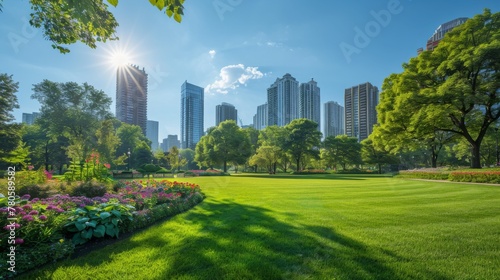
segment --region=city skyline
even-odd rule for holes
[[[109,111],[115,106],[116,61],[120,52],[126,53],[127,62],[144,67],[149,76],[148,91],[148,119],[159,121],[160,140],[169,135],[180,135],[180,99],[178,87],[186,78],[206,90],[204,128],[215,126],[215,106],[226,101],[238,108],[238,116],[244,124],[252,123],[257,107],[267,101],[266,91],[276,78],[288,72],[300,82],[306,82],[313,77],[321,86],[321,100],[343,102],[343,92],[346,87],[368,81],[380,88],[385,77],[402,71],[401,65],[416,55],[416,50],[424,45],[439,25],[457,18],[475,16],[488,7],[495,13],[500,9],[500,3],[484,3],[461,0],[453,4],[424,1],[387,1],[375,2],[366,0],[355,3],[339,3],[321,2],[314,5],[304,5],[299,1],[242,1],[224,12],[215,9],[210,1],[200,3],[186,2],[184,19],[180,25],[146,4],[121,1],[117,8],[109,8],[120,24],[117,31],[120,40],[98,44],[96,50],[79,43],[70,45],[71,53],[63,55],[52,49],[49,41],[44,40],[41,30],[31,28],[27,22],[29,18],[29,2],[4,2],[0,23],[5,40],[0,40],[0,58],[4,65],[2,72],[13,74],[14,80],[19,82],[19,108],[13,112],[17,122],[21,122],[23,112],[39,112],[40,104],[30,98],[32,85],[47,79],[57,82],[86,82],[106,92],[114,101]]]

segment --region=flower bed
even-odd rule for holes
[[[308,169],[310,170],[294,171],[289,174],[296,175],[303,175],[320,174],[330,174],[330,173],[322,169]]]
[[[449,172],[439,169],[423,169],[421,170],[409,170],[399,171],[398,178],[410,178],[419,179],[438,180],[448,180],[449,176]]]
[[[164,181],[151,183],[145,186],[142,182],[130,181],[116,187],[116,193],[107,193],[100,197],[89,198],[82,196],[73,196],[57,194],[45,199],[36,198],[30,199],[29,195],[17,198],[14,205],[7,205],[4,199],[0,209],[1,224],[0,239],[0,277],[10,277],[44,264],[68,257],[74,252],[76,246],[83,244],[92,239],[107,238],[117,238],[121,232],[130,232],[146,226],[166,217],[185,211],[203,200],[203,195],[198,185],[188,183]],[[6,269],[12,266],[9,261],[15,259],[15,274]]]
[[[489,183],[500,184],[500,171],[454,171],[449,174],[449,180],[457,182],[470,182],[485,183]]]

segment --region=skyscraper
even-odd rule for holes
[[[269,126],[273,125],[284,126],[293,120],[299,117],[298,110],[298,81],[288,73],[281,78],[277,78],[275,82],[267,89],[268,109],[268,124]]]
[[[344,127],[345,126],[344,119],[344,107],[337,103],[338,102],[330,101],[324,104],[324,137],[332,136],[336,136],[345,134]]]
[[[190,148],[194,150],[196,145],[204,133],[204,88],[191,84],[186,81],[181,85],[181,149]]]
[[[159,143],[158,136],[159,136],[158,131],[159,123],[158,121],[148,120],[147,121],[147,125],[146,136],[152,143],[151,142],[151,147],[152,151],[156,151],[158,148]]]
[[[266,103],[257,107],[257,112],[255,116],[254,117],[253,124],[255,129],[260,130],[265,129],[263,128],[267,127],[268,115],[268,104]]]
[[[164,152],[167,152],[173,147],[181,148],[180,142],[177,135],[168,135],[166,139],[165,137],[162,142],[161,147]]]
[[[437,28],[433,34],[428,40],[426,46],[426,50],[434,50],[437,46],[440,41],[444,38],[445,34],[452,30],[454,28],[466,22],[468,18],[464,17],[460,18],[458,18],[442,24]]]
[[[373,130],[373,126],[377,123],[376,107],[378,103],[378,88],[367,82],[350,88],[345,89],[345,134],[351,137],[356,137],[360,141],[367,138]]]
[[[216,126],[217,126],[222,122],[228,120],[234,120],[237,124],[237,111],[233,105],[228,103],[222,102],[222,104],[216,106]]]
[[[138,66],[134,65],[128,65],[117,68],[116,97],[116,116],[118,120],[126,123],[140,126],[145,136],[146,135],[147,125],[147,90],[148,76],[144,69],[140,70]]]
[[[40,113],[38,112],[34,112],[32,113],[22,113],[22,123],[25,123],[29,125],[32,125],[40,115]]]
[[[317,85],[317,82],[312,79],[307,83],[303,83],[300,85],[299,96],[299,118],[306,118],[315,122],[318,124],[318,131],[321,128],[320,123],[321,116],[320,113],[320,89]]]

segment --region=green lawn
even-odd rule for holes
[[[500,187],[415,181],[379,177],[339,175],[321,176],[233,176],[224,177],[198,177],[184,179],[199,184],[207,196],[206,200],[191,210],[126,239],[82,257],[43,268],[35,274],[25,275],[25,279],[139,279],[500,279]]]

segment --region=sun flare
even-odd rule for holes
[[[109,60],[109,64],[115,68],[122,67],[131,63],[131,58],[130,54],[123,50],[114,50],[110,53]]]

